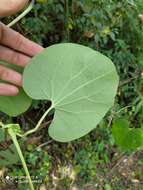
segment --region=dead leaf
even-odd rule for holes
[[[86,31],[86,33],[85,31],[83,35],[88,38],[92,38],[94,35],[95,34],[91,31]]]

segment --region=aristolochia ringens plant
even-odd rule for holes
[[[100,53],[89,48],[81,45],[71,43],[55,44],[47,48],[44,51],[33,58],[23,72],[23,87],[20,91],[19,95],[15,97],[0,97],[0,110],[10,116],[16,116],[23,113],[30,107],[32,100],[46,100],[51,102],[51,105],[40,119],[35,128],[24,133],[20,127],[16,124],[5,125],[1,123],[3,133],[7,130],[8,135],[13,141],[22,163],[29,181],[30,189],[34,189],[28,170],[17,139],[17,136],[21,137],[25,137],[37,131],[43,121],[50,111],[54,109],[54,118],[48,130],[50,136],[57,141],[64,142],[72,141],[85,135],[95,128],[98,123],[100,122],[107,112],[113,105],[118,85],[119,79],[114,65],[110,59]]]

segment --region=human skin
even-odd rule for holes
[[[24,8],[24,7],[28,2],[30,0],[0,0],[0,17],[7,16],[11,15],[18,12],[19,11]]]
[[[41,46],[29,40],[23,36],[19,33],[11,29],[4,25],[4,24],[0,23],[0,60],[5,61],[11,64],[20,65],[18,66],[24,67],[28,64],[31,58],[42,51],[43,49]],[[19,92],[19,87],[22,86],[22,78],[21,74],[17,73],[17,72],[5,67],[1,65],[0,66],[0,79],[10,83],[0,83],[0,96],[16,96]],[[15,12],[17,12],[24,7],[28,0],[0,0],[0,16],[3,16],[7,15],[12,14]],[[15,2],[12,6],[8,6],[10,5],[9,1],[11,2]],[[9,8],[10,12],[6,12]],[[5,10],[4,12],[2,11]]]

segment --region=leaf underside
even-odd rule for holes
[[[51,46],[47,48],[41,53],[34,57],[24,71],[23,81],[23,85],[24,89],[29,96],[34,99],[43,100],[49,100],[52,102],[52,106],[55,108],[55,112],[53,121],[49,129],[49,135],[54,139],[58,141],[65,142],[73,140],[81,137],[96,127],[96,126],[104,116],[109,109],[113,105],[115,96],[117,89],[119,79],[114,66],[110,59],[100,53],[89,48],[81,45],[69,43],[64,43]]]
[[[21,88],[19,93],[18,95],[14,97],[6,96],[0,96],[0,111],[7,114],[8,115],[13,117],[19,115],[27,110],[30,106],[32,102],[31,98],[27,96],[23,89]],[[22,71],[22,69],[20,67],[10,64],[0,61],[0,65],[2,65],[8,67],[8,68],[16,70],[16,71],[21,73]],[[4,82],[3,80],[2,82]]]

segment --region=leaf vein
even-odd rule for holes
[[[55,102],[55,105],[57,105],[61,102],[68,97],[72,95],[79,90],[92,83],[93,82],[94,82],[99,79],[104,77],[112,73],[113,72],[115,71],[113,70],[111,71],[106,73],[91,80],[90,80],[82,85],[78,87],[71,92],[65,96],[60,100],[58,101],[60,102]]]

